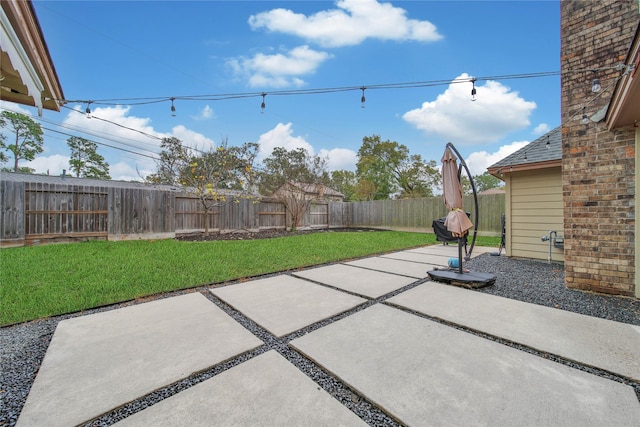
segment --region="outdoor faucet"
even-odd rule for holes
[[[552,246],[557,237],[557,231],[549,231],[549,234],[541,237],[541,240],[544,242],[548,241],[549,242],[549,246],[548,261],[550,264],[552,261]]]

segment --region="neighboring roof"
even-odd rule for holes
[[[168,185],[148,184],[143,182],[127,181],[105,180],[86,178],[79,178],[68,175],[48,175],[34,174],[15,172],[0,171],[0,181],[25,182],[30,182],[52,184],[57,184],[87,186],[112,187],[117,188],[129,188],[156,189],[170,191],[181,191],[181,187]]]
[[[617,83],[608,108],[606,116],[606,123],[609,130],[632,125],[636,122],[640,122],[640,22],[624,63],[626,69]]]
[[[193,194],[196,191],[192,188],[185,188],[180,186],[161,184],[154,184],[142,182],[130,181],[104,180],[88,178],[79,178],[68,175],[47,175],[0,171],[0,181],[23,182],[65,185],[103,187],[114,188],[137,189],[154,190],[169,191],[181,193],[189,193]],[[226,196],[246,196],[247,193],[237,190],[219,189],[217,192]],[[257,194],[251,194],[251,197],[261,197]]]
[[[502,173],[561,166],[562,154],[562,142],[561,127],[559,126],[528,144],[524,147],[487,168],[491,175],[498,175]]]
[[[56,111],[60,110],[59,100],[64,100],[64,95],[38,20],[31,0],[2,0],[0,11],[0,74],[2,79],[0,83],[0,99],[24,105],[36,106],[40,116],[43,108]]]

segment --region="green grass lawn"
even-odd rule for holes
[[[265,274],[436,243],[434,234],[379,231],[375,232],[349,232],[315,233],[262,240],[191,242],[171,240],[143,241],[93,241],[69,244],[58,244],[0,249],[0,326],[55,315],[68,313],[160,293],[250,277]],[[475,245],[498,246],[499,238],[479,237]]]

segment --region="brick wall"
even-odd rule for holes
[[[596,72],[603,89],[597,94],[591,93],[591,83],[595,75],[591,70],[612,67],[624,61],[640,19],[637,0],[561,1],[562,132],[563,156],[562,172],[565,246],[565,278],[568,287],[613,294],[634,295],[635,267],[634,263],[635,221],[635,129],[632,127],[608,131],[604,123],[591,121],[586,126],[580,122],[584,113],[590,118],[609,102],[620,71],[612,68]]]

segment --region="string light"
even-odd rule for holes
[[[548,134],[547,133],[546,142],[546,147],[548,151],[550,148],[550,138]]]
[[[134,105],[142,105],[158,103],[174,100],[205,101],[216,101],[256,97],[266,95],[264,92],[244,92],[242,93],[233,93],[175,96],[169,97],[152,97],[118,98],[103,99],[90,101],[78,99],[73,100],[63,99],[52,99],[62,104],[91,102],[97,104],[109,106]],[[559,76],[568,72],[552,71],[548,72],[538,72],[534,73],[485,76],[474,78],[433,80],[425,81],[374,84],[366,86],[366,90],[390,90],[432,87],[466,83],[473,81],[501,80],[535,78]],[[364,86],[344,86],[340,87],[332,87],[308,89],[299,89],[275,91],[269,92],[269,95],[306,95],[335,93],[348,91],[361,90]],[[568,71],[572,73],[579,71]],[[579,70],[580,73],[586,70]]]
[[[365,93],[366,87],[362,86],[364,87],[359,88],[362,90],[361,103],[361,108],[364,109],[365,107],[366,98],[365,97]]]
[[[172,97],[171,100],[171,113],[172,117],[176,117],[176,109],[174,105],[174,100],[176,99]]]
[[[589,121],[588,117],[586,113],[586,107],[583,107],[583,112],[581,120],[581,123],[584,125],[588,125]]]
[[[261,109],[261,114],[263,114],[266,106],[265,102],[265,98],[267,94],[263,92],[264,93],[261,93],[262,98]]]
[[[476,101],[476,90],[475,85],[476,79],[474,78],[471,79],[472,84],[471,97],[471,101]]]
[[[595,70],[593,70],[594,76],[592,83],[591,91],[594,93],[596,93],[600,91],[601,89],[601,85],[599,80],[597,76],[597,71]]]
[[[86,111],[85,109],[86,117],[90,119],[91,117],[91,111],[90,106],[91,102],[90,100],[87,104]]]
[[[475,81],[522,79],[549,77],[605,70],[619,70],[627,74],[634,67],[621,64],[613,66],[594,69],[584,69],[540,72],[487,76],[459,79],[449,79],[394,83],[389,83],[366,85],[367,90],[389,90],[433,87],[472,82],[472,96],[478,92],[475,86]],[[114,98],[88,101],[80,99],[73,100],[61,99],[51,99],[63,105],[69,103],[91,103],[108,106],[135,105],[144,105],[178,100],[201,101],[217,101],[246,98],[267,95],[263,92],[245,92],[239,93],[212,94],[160,97]],[[365,86],[345,86],[341,87],[333,87],[309,89],[297,89],[268,92],[271,96],[296,95],[307,95],[333,93],[358,90],[362,90]]]

